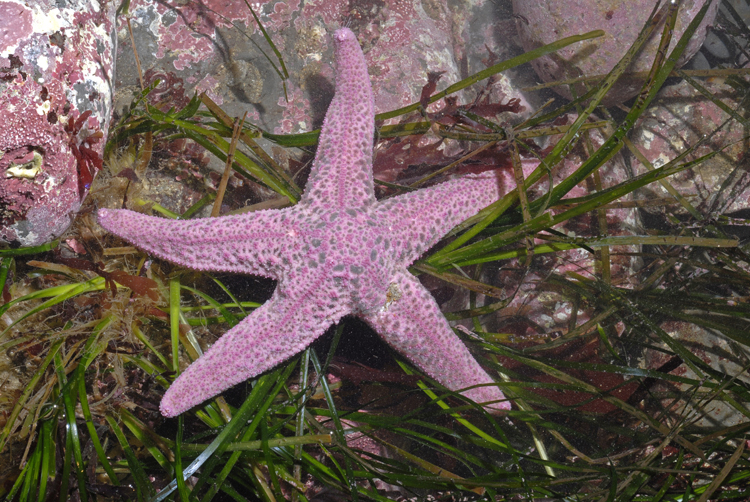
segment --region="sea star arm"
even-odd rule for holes
[[[289,209],[275,211],[259,211],[248,214],[190,220],[173,220],[150,216],[127,210],[99,209],[98,221],[105,229],[153,255],[192,269],[253,274],[278,279],[280,257],[286,256],[285,250],[295,246],[294,225]]]
[[[318,279],[304,289],[295,284],[293,289],[279,285],[273,297],[221,337],[206,353],[194,362],[177,378],[164,395],[160,407],[163,415],[169,417],[178,415],[236,384],[261,374],[306,348],[332,324],[348,313],[345,306],[330,297],[330,288]]]
[[[372,149],[374,137],[374,105],[367,67],[362,51],[353,32],[345,27],[334,32],[335,56],[337,71],[334,97],[325,116],[314,161],[306,190],[300,204],[329,209],[363,209],[375,203],[372,172]]]
[[[431,295],[416,278],[404,270],[396,273],[393,279],[390,301],[381,310],[363,315],[364,319],[394,348],[406,357],[427,374],[449,389],[456,391],[475,385],[495,383],[472,356],[460,339],[454,334]],[[494,413],[510,409],[510,404],[496,385],[486,385],[462,392],[477,403],[484,403],[487,410]]]
[[[389,229],[397,263],[407,267],[412,263],[457,225],[497,200],[508,191],[513,182],[505,172],[489,172],[455,179],[427,188],[381,201],[376,205],[374,218]]]

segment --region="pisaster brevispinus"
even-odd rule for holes
[[[462,392],[492,412],[510,408],[503,394],[451,329],[432,296],[406,268],[456,225],[499,198],[501,190],[499,178],[492,174],[472,175],[378,202],[375,198],[372,173],[374,110],[371,86],[363,53],[352,31],[344,27],[334,33],[337,73],[334,97],[327,112],[306,189],[299,203],[289,208],[213,218],[180,221],[148,216],[133,211],[100,209],[98,216],[102,227],[154,255],[192,269],[255,274],[279,281],[272,298],[230,330],[173,382],[161,401],[161,412],[166,416],[175,416],[238,383],[261,374],[306,348],[330,326],[349,313],[361,317],[373,327],[391,346],[440,383],[453,390],[484,384]]]

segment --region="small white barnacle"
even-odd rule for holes
[[[398,284],[392,281],[388,286],[386,293],[386,301],[383,307],[381,307],[380,312],[385,312],[389,308],[391,304],[398,300],[402,297],[402,293]]]
[[[17,164],[11,163],[9,167],[6,170],[6,177],[11,178],[11,177],[20,178],[33,179],[42,172],[43,156],[38,152],[34,150],[32,160],[29,161],[22,164]]]

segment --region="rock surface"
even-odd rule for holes
[[[39,245],[58,236],[67,229],[101,164],[102,134],[106,133],[109,123],[113,90],[112,83],[114,68],[114,20],[116,6],[115,2],[74,0],[63,2],[32,0],[24,3],[12,0],[2,0],[0,4],[0,121],[4,124],[0,131],[0,243],[14,247]]]
[[[600,29],[605,31],[605,36],[569,46],[556,53],[534,60],[532,65],[541,79],[547,82],[604,74],[612,70],[636,39],[657,2],[653,0],[545,0],[537,2],[513,0],[519,37],[523,46],[527,51],[566,37]],[[718,10],[719,2],[714,1],[680,59],[677,66],[682,66],[699,50],[706,36],[708,26],[712,24]],[[687,0],[682,2],[670,48],[674,47],[690,22],[704,5],[704,0]],[[650,70],[661,36],[660,28],[652,36],[627,71],[637,72]],[[621,79],[607,96],[605,103],[611,105],[623,102],[635,96],[641,89],[642,81]],[[553,89],[566,98],[572,97],[568,87],[560,86]],[[578,95],[585,93],[585,87],[581,84],[575,88]]]

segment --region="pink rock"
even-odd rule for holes
[[[564,276],[570,272],[591,279],[601,279],[601,275],[594,275],[598,268],[595,263],[595,256],[583,248],[569,250],[534,256],[531,268],[527,270],[524,258],[504,263],[496,278],[496,284],[504,290],[507,297],[514,297],[508,306],[498,312],[496,329],[502,332],[512,332],[522,337],[567,332],[574,315],[578,326],[590,318],[592,311],[583,309],[575,311],[576,306],[570,296],[559,288],[549,285],[548,280],[551,274]],[[609,260],[612,285],[619,287],[631,288],[638,284],[637,272],[642,266],[642,259],[631,254],[639,252],[639,246],[611,246]],[[637,235],[641,226],[637,209],[619,208],[606,209],[607,236]],[[601,235],[597,214],[590,212],[554,227],[557,231],[572,237],[585,238],[594,238]],[[622,157],[619,153],[599,170],[603,189],[627,180],[630,176]],[[553,171],[553,181],[555,186],[579,168],[586,157],[579,144]],[[588,178],[568,192],[567,198],[580,197],[591,194],[595,190],[592,178]],[[532,199],[543,197],[547,190],[547,178],[542,178],[530,192]],[[592,147],[599,148],[605,140],[598,131],[591,131],[590,136]],[[524,171],[527,176],[539,163],[534,159],[524,160]],[[573,123],[576,116],[567,116],[567,124]],[[550,244],[548,241],[537,240],[536,245]],[[566,209],[556,209],[552,214],[559,214]],[[632,200],[632,194],[618,201]],[[559,138],[553,137],[550,143],[554,145]]]
[[[177,7],[164,2],[134,0],[130,9],[139,54],[145,68],[154,68],[161,74],[171,72],[185,83],[188,93],[205,91],[230,114],[240,115],[250,109],[248,120],[277,134],[304,132],[318,127],[331,95],[333,74],[331,33],[345,24],[356,33],[365,53],[373,88],[376,110],[381,113],[417,101],[428,72],[445,71],[440,89],[485,67],[477,60],[488,55],[485,43],[495,52],[505,52],[497,44],[498,35],[494,31],[493,3],[486,0],[470,0],[457,8],[446,0],[425,2],[396,0],[377,2],[352,2],[348,0],[278,1],[251,3],[257,15],[283,57],[290,76],[286,81],[286,98],[279,78],[257,49],[240,34],[240,29],[258,41],[261,37],[256,23],[244,0],[186,0]],[[125,41],[120,57],[126,61],[133,55],[125,34]],[[117,73],[124,85],[135,85],[134,74]],[[275,59],[267,44],[261,41],[262,48]],[[479,50],[479,56],[468,51]],[[216,76],[207,80],[206,75]]]
[[[661,322],[660,327],[672,338],[676,340],[716,372],[735,376],[740,382],[747,383],[748,377],[744,367],[747,354],[747,350],[713,330],[702,327],[694,323],[676,320]],[[649,370],[666,371],[676,376],[700,380],[705,375],[698,375],[677,356],[672,355],[670,350],[664,342],[657,342],[656,346],[664,350],[649,349],[645,351],[641,366]],[[723,400],[710,400],[696,416],[695,425],[699,427],[715,427],[717,423],[725,427],[734,426],[742,422],[742,417],[732,405]],[[683,393],[688,393],[694,390],[694,385],[658,379],[651,391],[652,398],[659,398],[667,413],[675,417],[684,416],[686,404],[684,400],[675,400],[674,396]]]
[[[527,51],[566,37],[600,29],[605,31],[605,36],[569,46],[554,54],[533,60],[532,65],[540,77],[547,82],[608,73],[624,55],[638,35],[656,4],[656,0],[541,0],[537,2],[513,0],[519,37]],[[713,23],[720,3],[714,1],[679,61],[677,67],[687,62],[698,50],[705,39],[707,27]],[[704,0],[687,0],[682,2],[670,48],[674,47],[687,26],[704,4]],[[626,71],[633,72],[650,70],[662,34],[659,28],[642,49],[641,53]],[[609,105],[623,102],[638,94],[642,85],[642,81],[621,79],[610,92],[604,103]],[[558,86],[553,89],[566,98],[570,98],[571,94],[566,86]],[[579,96],[586,91],[582,84],[575,88]]]
[[[687,199],[689,203],[701,213],[710,217],[729,214],[750,208],[750,175],[742,167],[746,153],[743,139],[746,132],[738,121],[732,120],[724,124],[731,117],[710,100],[704,98],[686,82],[681,82],[663,91],[649,109],[641,116],[632,136],[633,142],[646,159],[656,168],[664,165],[704,138],[708,138],[693,154],[685,158],[683,163],[715,151],[722,151],[718,155],[690,169],[682,171],[668,178],[668,183]],[[721,83],[701,81],[702,85],[731,108],[737,109],[736,91],[729,86]],[[661,184],[655,183],[639,191],[639,198],[672,197]],[[687,213],[677,202],[668,206],[657,206],[644,209],[653,214]],[[647,169],[636,159],[632,159],[637,174],[643,174]]]
[[[67,228],[101,163],[103,141],[109,122],[112,96],[115,3],[95,1],[91,3],[80,0],[68,2],[61,8],[57,2],[42,0],[22,2],[0,0],[0,120],[4,126],[0,130],[0,243],[15,246],[35,246],[57,237]]]

